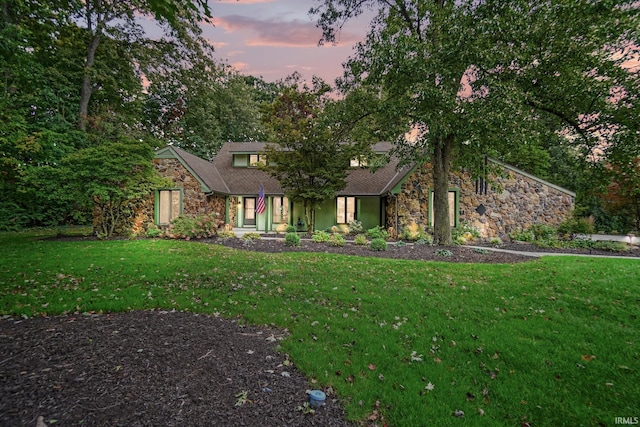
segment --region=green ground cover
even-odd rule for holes
[[[160,308],[214,314],[226,317],[242,317],[247,323],[276,325],[288,329],[292,335],[282,343],[282,350],[320,387],[332,387],[342,399],[351,420],[376,419],[394,426],[451,425],[493,426],[498,425],[570,426],[613,425],[615,417],[638,417],[639,375],[640,260],[569,257],[547,257],[517,265],[455,264],[354,257],[313,253],[265,254],[232,250],[216,245],[166,240],[66,241],[40,240],[25,234],[0,234],[0,315],[32,316],[82,312],[114,312]],[[464,418],[453,417],[454,411],[464,411]]]

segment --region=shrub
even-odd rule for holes
[[[379,226],[375,227],[367,230],[366,233],[367,238],[372,239],[382,239],[386,241],[388,238],[388,232],[383,228]]]
[[[312,241],[316,243],[325,243],[329,242],[331,237],[330,234],[325,231],[320,230],[316,230],[313,235],[312,237]]]
[[[297,231],[295,227],[291,225],[288,225],[286,228],[286,233],[295,233]]]
[[[355,220],[349,221],[348,226],[349,232],[350,234],[354,234],[356,235],[362,233],[364,230],[361,221],[357,220],[353,219]]]
[[[475,247],[474,252],[478,253],[482,255],[487,255],[491,252],[489,250],[482,248],[476,248]]]
[[[592,223],[588,219],[582,218],[570,218],[561,223],[558,228],[557,232],[562,235],[571,236],[571,237],[577,234],[593,234],[594,228]]]
[[[364,246],[368,244],[368,241],[365,235],[363,234],[359,234],[355,236],[354,240],[354,244]]]
[[[219,233],[218,234],[218,238],[224,240],[235,238],[237,237],[235,233],[236,232],[234,232],[230,230],[226,230]]]
[[[180,239],[203,238],[215,236],[217,233],[217,225],[215,219],[215,215],[199,215],[194,217],[185,215],[181,215],[171,221],[171,223],[167,230],[166,235],[167,237]]]
[[[458,241],[460,237],[464,237],[464,244],[468,241],[472,241],[480,237],[481,235],[480,231],[466,222],[462,222],[459,226],[452,229],[452,238],[454,241]]]
[[[415,241],[415,245],[432,245],[433,243],[433,239],[431,235],[425,233],[425,234]]]
[[[150,238],[154,238],[161,237],[163,234],[163,230],[160,229],[156,224],[152,223],[148,225],[146,232],[146,237]]]
[[[406,243],[402,240],[400,240],[396,242],[396,245],[399,247],[405,247],[406,245]]]
[[[439,249],[434,253],[438,256],[447,257],[451,257],[453,254],[450,250],[446,249]]]
[[[509,236],[512,240],[524,242],[532,242],[535,240],[535,236],[532,231],[527,231],[517,230],[509,233]]]
[[[629,250],[629,246],[625,242],[605,241],[599,241],[593,243],[593,249],[597,249],[602,250],[614,252],[624,252]]]
[[[300,238],[296,232],[288,232],[285,236],[285,245],[297,247],[300,246]]]
[[[250,233],[245,233],[241,238],[241,240],[248,241],[261,240],[262,237],[259,233],[255,232],[248,232]]]
[[[330,236],[330,241],[329,241],[331,245],[339,247],[343,247],[346,243],[345,238],[342,234],[336,233],[335,233]]]
[[[370,250],[375,251],[386,251],[387,249],[387,243],[385,239],[379,237],[373,239],[370,244]]]
[[[496,246],[500,246],[503,244],[502,240],[498,237],[494,237],[489,240],[489,242],[490,244]]]
[[[556,230],[552,227],[544,224],[534,224],[529,227],[529,231],[533,233],[535,240],[552,240],[556,238],[557,234]]]

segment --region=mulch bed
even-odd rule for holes
[[[344,413],[337,398],[327,389],[327,403],[313,414],[300,410],[308,400],[307,391],[314,386],[277,348],[278,341],[286,335],[286,331],[256,327],[244,327],[240,321],[179,312],[148,311],[117,314],[99,314],[20,319],[0,318],[0,426],[43,426],[38,420],[50,426],[354,426],[344,420]],[[213,240],[207,242],[248,250],[268,252],[300,251],[337,253],[373,257],[454,262],[513,263],[533,260],[528,256],[507,253],[478,251],[464,246],[448,248],[452,255],[444,257],[437,252],[440,248],[422,245],[389,246],[387,251],[376,252],[349,243],[342,248],[305,241],[297,248],[285,246],[282,240],[263,240],[246,243],[239,239]],[[507,249],[543,251],[528,245],[506,245]],[[640,256],[638,249],[626,255]],[[590,253],[576,249],[573,253]]]

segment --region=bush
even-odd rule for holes
[[[386,241],[388,238],[388,231],[383,228],[379,226],[366,230],[366,237],[370,239],[381,239]]]
[[[286,233],[295,233],[297,231],[295,227],[291,225],[288,225],[286,228]]]
[[[218,234],[218,238],[224,240],[232,239],[237,237],[235,233],[236,232],[234,232],[230,230],[226,230],[219,233]]]
[[[371,242],[370,246],[370,250],[375,251],[386,251],[387,249],[387,243],[385,239],[378,237],[379,238],[374,238]]]
[[[363,232],[364,230],[361,221],[357,220],[353,220],[348,223],[349,234],[359,234]]]
[[[438,256],[447,257],[451,257],[453,254],[450,250],[446,249],[439,249],[434,253]]]
[[[339,247],[343,247],[344,246],[346,242],[345,238],[342,234],[336,233],[335,233],[330,236],[330,240],[329,241],[331,245]]]
[[[402,240],[400,240],[396,242],[396,246],[401,247],[405,247],[407,244]]]
[[[255,232],[251,232],[244,234],[241,238],[241,240],[248,241],[261,240],[262,236],[259,233]]]
[[[535,240],[552,240],[557,238],[557,234],[556,229],[550,226],[542,224],[534,224],[529,227],[529,231],[533,233]]]
[[[296,232],[288,232],[285,236],[285,245],[297,247],[300,246],[300,238]]]
[[[194,217],[185,215],[181,215],[171,221],[170,225],[167,229],[166,236],[170,238],[182,239],[203,238],[211,237],[217,235],[217,225],[215,219],[215,215],[199,215]]]
[[[431,235],[425,233],[425,234],[415,241],[415,245],[432,245],[433,243],[433,239]]]
[[[479,230],[467,223],[461,223],[459,226],[452,229],[452,240],[460,242],[460,244],[466,243],[468,241],[472,241],[482,236]],[[464,241],[458,238],[464,237]]]
[[[489,240],[489,243],[494,246],[500,246],[503,244],[502,240],[498,237],[494,237]]]
[[[315,243],[326,243],[330,241],[331,235],[325,231],[320,230],[316,230],[318,231],[315,231],[312,237],[312,241]]]
[[[363,234],[359,234],[355,236],[354,240],[354,244],[364,246],[368,244],[368,241],[365,235]]]
[[[509,236],[512,240],[524,242],[532,242],[535,240],[535,236],[533,232],[529,231],[516,230],[509,233]]]
[[[164,232],[157,225],[153,223],[152,223],[148,225],[146,232],[146,237],[151,238],[157,238],[162,236]]]
[[[559,225],[557,231],[559,234],[572,237],[577,234],[593,234],[594,228],[592,224],[588,219],[582,218],[570,218]]]

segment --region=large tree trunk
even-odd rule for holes
[[[89,104],[93,91],[91,75],[92,70],[95,60],[95,55],[100,41],[100,37],[98,34],[94,34],[88,46],[85,64],[83,72],[83,76],[80,94],[79,116],[78,121],[78,129],[85,131],[87,122]]]
[[[434,215],[434,243],[438,245],[452,245],[451,231],[449,217],[448,181],[451,162],[452,152],[454,137],[450,135],[437,142],[432,154],[433,179],[434,189],[433,209]]]

